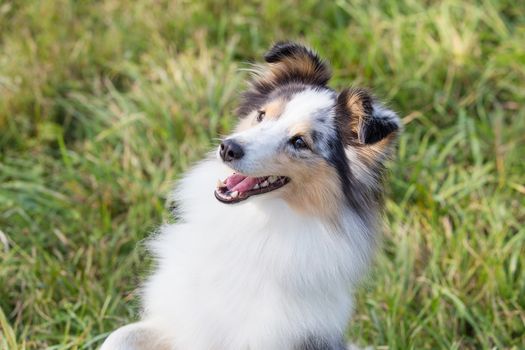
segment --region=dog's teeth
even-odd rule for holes
[[[265,180],[265,181],[261,183],[261,187],[267,187],[269,184],[267,180]]]
[[[224,182],[223,184],[222,180],[219,179],[217,182],[217,188],[220,188],[224,186]]]
[[[229,195],[233,198],[237,198],[239,194],[239,193],[238,191],[234,191]]]
[[[252,188],[255,189],[259,189],[260,188],[259,184],[254,184],[256,185]]]
[[[268,179],[269,183],[274,183],[277,179],[277,177],[275,176],[270,176]]]

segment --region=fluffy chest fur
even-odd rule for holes
[[[145,286],[144,295],[145,317],[155,323],[178,349],[294,349],[311,336],[337,342],[343,331],[352,309],[351,294],[353,284],[362,273],[371,250],[370,241],[365,238],[372,233],[351,212],[343,213],[343,225],[336,226],[317,218],[301,215],[290,209],[284,201],[271,195],[234,206],[225,206],[210,196],[216,182],[212,175],[229,172],[215,160],[209,160],[196,167],[182,182],[177,197],[184,205],[181,209],[181,223],[165,226],[151,244],[159,262],[157,270]]]

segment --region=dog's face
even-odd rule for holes
[[[327,65],[311,50],[295,43],[278,43],[264,56],[267,64],[254,78],[248,91],[244,94],[238,111],[240,120],[234,133],[223,140],[218,151],[219,158],[236,173],[217,185],[216,198],[225,203],[234,203],[269,192],[282,197],[296,209],[314,214],[333,215],[341,205],[350,205],[356,209],[368,207],[380,190],[380,181],[383,163],[389,154],[399,127],[399,121],[396,115],[379,104],[365,91],[360,89],[348,89],[338,94],[326,85],[331,75]]]

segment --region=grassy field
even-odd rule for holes
[[[367,0],[325,2],[289,0],[247,1],[74,1],[0,0],[0,349],[95,349],[113,328],[135,319],[139,310],[136,287],[152,265],[141,242],[164,220],[169,220],[167,196],[174,180],[216,142],[217,136],[230,130],[235,120],[232,114],[248,63],[258,59],[275,39],[298,39],[315,47],[334,67],[333,87],[341,88],[349,85],[370,87],[402,115],[407,130],[400,140],[397,162],[392,162],[383,251],[359,294],[355,319],[348,331],[349,340],[381,349],[525,349],[525,2],[506,0],[465,1]]]

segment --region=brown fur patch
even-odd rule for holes
[[[362,141],[361,133],[368,118],[370,118],[373,110],[372,103],[372,98],[366,90],[362,89],[344,89],[338,97],[337,108],[337,121],[339,130],[341,130],[343,139],[346,144]]]
[[[294,81],[304,83],[318,85],[324,85],[324,82],[328,80],[330,76],[329,70],[324,68],[320,69],[310,57],[306,55],[298,55],[300,56],[287,57],[276,63],[270,63],[260,79],[259,82],[265,85],[277,86],[278,85]]]
[[[361,94],[355,92],[354,90],[349,93],[348,99],[346,103],[348,109],[351,115],[350,122],[349,126],[354,133],[357,134],[362,126],[363,121],[366,117],[365,110],[363,106],[363,99]]]
[[[383,139],[373,144],[355,147],[356,153],[359,158],[363,163],[365,165],[372,168],[377,166],[377,164],[381,163],[390,157],[396,141],[397,137],[397,132],[393,132],[387,136]]]
[[[323,159],[308,160],[304,162],[297,162],[286,158],[281,161],[286,162],[286,166],[289,171],[294,174],[293,180],[283,188],[283,197],[291,207],[300,212],[310,215],[322,216],[331,219],[335,219],[339,209],[344,200],[341,190],[340,181],[336,170],[332,167]]]
[[[289,57],[283,59],[277,63],[272,63],[269,65],[270,71],[273,75],[274,79],[278,80],[281,76],[294,72],[299,76],[305,78],[312,77],[317,74],[316,69],[314,63],[308,56],[304,55]]]
[[[276,99],[265,105],[260,110],[265,112],[265,118],[272,119],[278,119],[281,115],[286,105],[286,101],[283,99]]]

